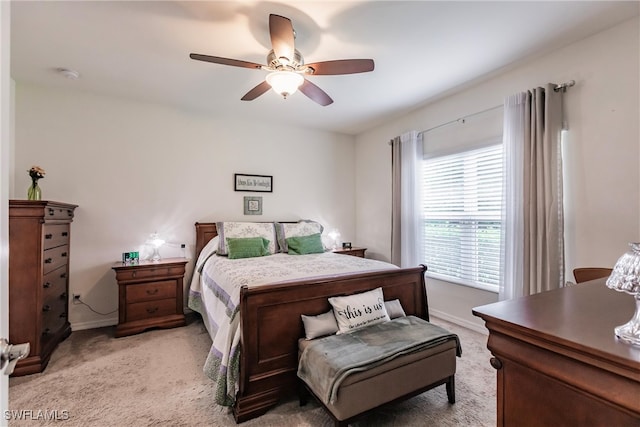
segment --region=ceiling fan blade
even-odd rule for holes
[[[252,89],[241,98],[241,100],[246,101],[250,101],[255,99],[263,94],[268,91],[271,87],[266,81],[263,81]]]
[[[333,101],[326,92],[325,92],[317,86],[309,81],[310,80],[305,79],[303,83],[299,88],[300,91],[312,100],[317,103],[323,106],[330,105]]]
[[[275,54],[276,58],[286,58],[291,62],[294,58],[295,47],[294,40],[294,30],[291,22],[288,18],[273,14],[269,14],[269,24],[270,36],[273,50]]]
[[[225,58],[214,56],[204,55],[191,53],[190,56],[191,59],[209,62],[220,64],[246,68],[261,69],[262,65],[256,63],[239,60]]]
[[[338,60],[318,62],[305,65],[314,70],[312,75],[336,75],[360,73],[374,71],[374,61],[371,59],[349,59],[347,60]]]

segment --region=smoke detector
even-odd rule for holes
[[[57,68],[57,72],[62,75],[68,79],[75,80],[79,78],[80,74],[76,71],[71,69],[63,68]]]

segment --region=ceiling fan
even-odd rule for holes
[[[269,29],[272,48],[267,56],[267,65],[263,65],[245,61],[192,53],[190,55],[191,59],[245,68],[260,69],[270,72],[265,80],[246,93],[241,99],[245,101],[254,100],[272,88],[286,99],[298,89],[309,98],[324,107],[334,102],[331,97],[319,87],[307,80],[305,76],[316,75],[336,75],[360,73],[373,71],[375,62],[371,59],[353,59],[325,61],[305,64],[303,57],[294,45],[295,33],[290,19],[274,14],[269,14]]]

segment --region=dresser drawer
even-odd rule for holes
[[[67,320],[66,301],[58,298],[43,304],[42,309],[41,340],[45,342],[55,336],[58,331],[63,328]]]
[[[126,292],[126,300],[128,304],[147,301],[164,299],[176,297],[176,280],[166,280],[164,281],[158,281],[141,284],[135,284],[127,285]]]
[[[183,276],[185,268],[184,265],[175,265],[171,266],[156,266],[148,268],[135,268],[117,269],[116,276],[118,282],[137,281],[146,279],[161,278],[176,276]]]
[[[43,294],[42,300],[44,304],[51,304],[52,301],[61,301],[66,302],[68,299],[67,291],[66,266],[65,266],[51,272],[45,276],[45,281],[43,285]]]
[[[167,299],[127,304],[126,310],[127,316],[126,322],[146,319],[168,315],[176,314],[176,298],[170,298],[172,299]]]
[[[64,265],[68,265],[69,253],[69,245],[64,245],[58,247],[46,250],[43,253],[43,272],[45,275],[58,268]]]
[[[55,247],[69,244],[69,236],[70,224],[45,224],[43,227],[43,246],[45,250]]]
[[[52,295],[59,296],[61,293],[66,292],[67,279],[68,273],[68,267],[66,264],[61,267],[55,270],[54,270],[43,276],[42,284],[43,292],[43,299],[47,299]]]
[[[53,220],[72,220],[74,213],[75,206],[71,207],[71,206],[67,207],[57,206],[46,206],[44,212],[44,221]]]

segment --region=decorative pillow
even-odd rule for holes
[[[227,238],[238,238],[261,237],[269,240],[268,250],[270,254],[277,253],[275,227],[274,223],[266,222],[216,222],[217,233],[220,237],[217,255],[228,255],[228,249]]]
[[[195,270],[200,274],[205,263],[212,255],[216,253],[219,245],[219,238],[220,237],[216,236],[210,240],[201,251],[199,255],[195,266]]]
[[[288,249],[288,253],[292,255],[300,255],[318,253],[324,253],[324,247],[321,238],[321,234],[318,233],[306,236],[290,237],[285,239]]]
[[[392,319],[407,316],[398,298],[394,300],[384,302],[386,310],[391,320]]]
[[[231,259],[247,258],[265,256],[270,254],[267,248],[270,240],[260,237],[251,237],[249,238],[227,238],[228,256]]]
[[[327,312],[316,316],[301,315],[305,331],[306,340],[309,340],[323,336],[336,334],[338,331],[338,326],[333,311],[331,310]]]
[[[383,293],[381,287],[370,291],[343,297],[331,297],[327,299],[332,306],[339,329],[338,334],[349,332],[362,327],[379,323],[385,322],[390,320],[385,307]]]
[[[324,228],[321,224],[310,220],[301,220],[296,223],[280,223],[276,222],[275,225],[280,252],[288,252],[288,246],[286,240],[287,238],[305,236],[322,233]]]

